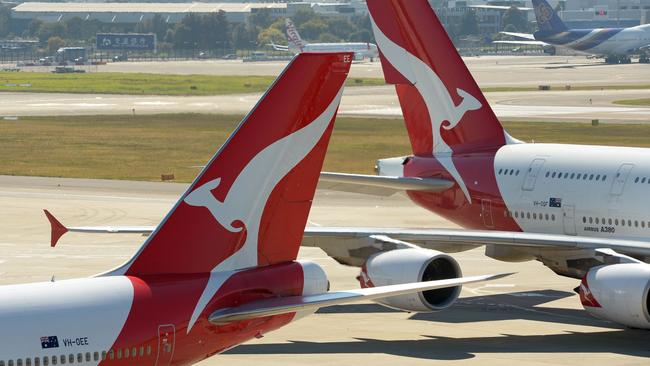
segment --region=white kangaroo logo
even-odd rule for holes
[[[221,178],[214,179],[196,188],[183,199],[185,203],[192,206],[207,208],[218,223],[230,232],[240,232],[245,228],[247,232],[244,244],[234,253],[216,266],[211,272],[230,272],[224,275],[211,275],[207,285],[195,308],[188,327],[188,333],[207,304],[233,271],[258,266],[258,243],[259,229],[266,204],[272,192],[280,181],[312,151],[328,127],[338,107],[343,87],[321,115],[301,129],[269,145],[250,160],[234,181],[223,202],[216,199],[211,191],[218,187],[221,182]],[[237,221],[243,223],[243,227],[236,226]]]
[[[452,159],[453,151],[443,138],[440,131],[441,127],[449,131],[457,126],[467,112],[481,109],[482,105],[479,100],[467,92],[461,89],[456,90],[459,96],[464,100],[457,106],[442,80],[438,76],[428,65],[392,41],[380,30],[372,17],[371,19],[377,43],[383,54],[396,69],[415,86],[425,102],[431,121],[433,136],[433,155],[453,177],[463,192],[467,200],[471,203],[471,197],[465,184]]]

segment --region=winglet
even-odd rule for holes
[[[51,247],[55,247],[59,240],[64,234],[68,232],[68,229],[62,224],[46,209],[44,209],[44,212],[51,225]]]

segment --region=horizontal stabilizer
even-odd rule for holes
[[[549,46],[549,44],[545,42],[539,41],[525,41],[521,40],[523,41],[494,41],[491,43],[496,44],[501,44],[520,45],[543,46]]]
[[[508,32],[503,31],[498,33],[503,34],[520,38],[531,40],[536,40],[533,34],[524,33]]]
[[[465,284],[494,280],[510,275],[511,274],[499,274],[497,275],[488,275],[430,281],[418,283],[402,284],[328,293],[316,295],[275,298],[267,299],[251,302],[241,306],[216,311],[209,316],[209,322],[219,325],[231,322],[303,311],[314,311],[322,307],[377,299],[457,286]]]
[[[318,188],[323,189],[383,196],[389,196],[396,193],[409,190],[414,191],[441,192],[447,190],[453,186],[454,182],[448,180],[433,178],[401,177],[382,176],[321,172]]]

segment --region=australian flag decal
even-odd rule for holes
[[[58,336],[45,336],[47,337],[42,337],[40,338],[41,342],[41,345],[42,349],[59,348]]]
[[[561,208],[562,206],[562,199],[560,198],[555,198],[551,197],[549,201],[549,207]]]

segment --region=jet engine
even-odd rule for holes
[[[612,321],[629,327],[636,328],[650,329],[650,265],[643,263],[626,263],[593,267],[583,279],[578,291],[583,305],[587,312],[599,318]]]
[[[455,278],[462,277],[461,269],[458,264],[451,256],[437,251],[418,248],[400,249],[379,253],[370,257],[363,266],[359,278],[362,288]],[[430,312],[446,309],[454,303],[460,294],[461,286],[427,291],[409,295],[404,295],[377,300],[378,303],[400,310],[419,312]]]

